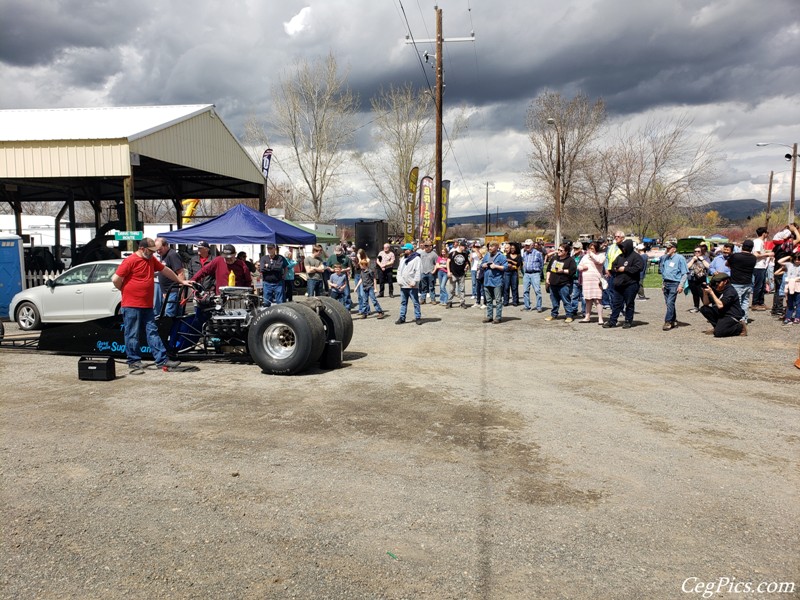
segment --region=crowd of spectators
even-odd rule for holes
[[[421,323],[421,306],[428,304],[463,308],[476,307],[484,311],[483,323],[502,324],[504,307],[519,307],[522,311],[543,313],[550,306],[544,321],[557,321],[585,323],[595,323],[605,328],[633,328],[636,302],[647,300],[643,283],[649,266],[660,274],[665,307],[664,332],[679,326],[676,301],[680,294],[691,295],[689,312],[702,313],[712,326],[707,332],[716,336],[746,335],[751,311],[769,311],[786,325],[800,324],[800,233],[795,225],[788,225],[770,236],[767,228],[758,228],[753,238],[712,247],[702,242],[686,257],[678,253],[675,244],[666,242],[662,257],[652,260],[641,243],[637,245],[618,230],[609,241],[564,243],[549,251],[538,241],[481,244],[458,239],[438,253],[431,240],[403,245],[399,257],[388,242],[373,260],[361,249],[342,243],[326,259],[321,246],[314,246],[310,255],[300,258],[307,283],[307,296],[329,295],[363,318],[375,313],[379,319],[386,316],[378,300],[386,294],[394,298],[396,283],[402,296],[399,323],[405,322],[408,301],[412,301],[416,323]],[[211,259],[207,242],[200,241],[185,273],[208,289],[228,284],[252,286],[251,274],[261,281],[264,306],[293,300],[296,261],[287,250],[270,244],[256,266],[231,245],[225,245],[221,257]],[[174,252],[164,242],[157,255],[177,273]],[[166,282],[161,295],[172,313],[175,293],[174,282]],[[766,307],[765,295],[772,292],[772,306]]]

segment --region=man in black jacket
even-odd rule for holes
[[[727,337],[743,335],[747,335],[747,327],[742,321],[743,313],[736,290],[730,284],[730,277],[721,271],[713,275],[709,284],[703,284],[703,305],[700,309],[701,314],[709,321],[713,329],[705,333],[713,333],[714,337]]]
[[[603,324],[603,328],[611,328],[616,327],[618,319],[624,308],[624,321],[623,326],[624,330],[632,327],[635,305],[635,300],[639,285],[640,274],[644,268],[644,263],[640,255],[635,252],[633,241],[628,239],[623,241],[620,247],[623,252],[615,258],[608,271],[613,275],[612,292],[612,310],[610,318]]]

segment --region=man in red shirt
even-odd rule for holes
[[[170,360],[157,329],[153,308],[154,286],[154,274],[159,271],[169,279],[183,285],[188,285],[186,280],[164,265],[154,257],[156,250],[155,242],[149,237],[139,241],[137,251],[122,262],[112,277],[112,284],[122,291],[121,309],[123,317],[127,362],[132,374],[139,374],[143,373],[140,351],[140,332],[144,328],[148,345],[157,365],[164,370],[170,370],[180,365],[179,361]]]
[[[229,276],[233,271],[236,287],[252,287],[252,278],[249,270],[243,260],[237,259],[235,247],[230,244],[224,245],[222,255],[205,264],[202,268],[191,277],[191,281],[200,281],[207,276],[214,276],[217,293],[221,287],[229,286]]]

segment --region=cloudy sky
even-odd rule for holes
[[[445,38],[476,35],[473,43],[450,43],[445,46],[445,108],[465,107],[470,115],[468,130],[453,143],[453,151],[445,166],[445,177],[452,179],[452,215],[483,213],[486,181],[492,182],[489,205],[502,211],[530,208],[530,201],[523,199],[529,144],[524,124],[527,108],[538,93],[549,88],[571,97],[577,90],[606,101],[612,124],[634,127],[652,117],[689,116],[698,135],[711,135],[716,145],[721,179],[714,199],[765,198],[769,170],[776,171],[773,199],[788,199],[790,175],[782,146],[754,147],[760,141],[790,144],[800,141],[800,0],[559,0],[442,0]],[[134,2],[103,0],[0,0],[0,108],[32,108],[212,103],[238,137],[247,116],[267,114],[273,81],[299,57],[314,59],[334,53],[366,107],[358,121],[369,122],[368,100],[382,88],[407,82],[424,87],[425,75],[417,54],[427,49],[433,55],[433,44],[406,45],[408,32],[417,40],[435,37],[435,3],[424,0],[193,0],[141,0]],[[354,168],[347,168],[349,179],[340,201],[339,216],[382,216]],[[368,126],[356,138],[367,143]],[[280,161],[281,142],[273,142]]]

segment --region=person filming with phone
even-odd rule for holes
[[[709,283],[702,283],[702,305],[699,310],[714,328],[703,333],[712,334],[716,337],[724,337],[743,336],[747,335],[746,324],[742,321],[744,314],[740,303],[738,294],[730,283],[730,276],[722,272],[717,272],[711,278]]]

